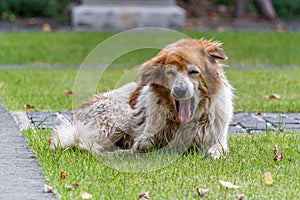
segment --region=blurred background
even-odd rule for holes
[[[300,0],[151,0],[65,0],[0,0],[0,30],[5,31],[13,31],[40,30],[44,31],[61,30],[87,30],[100,31],[123,30],[131,28],[146,26],[155,26],[180,29],[190,29],[219,31],[234,30],[271,30],[282,31],[289,30],[296,31],[300,30]]]

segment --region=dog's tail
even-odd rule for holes
[[[57,119],[58,120],[60,121],[60,125],[54,128],[53,132],[51,134],[49,141],[49,145],[50,149],[54,150],[58,148],[66,148],[70,147],[73,148],[77,147],[80,149],[84,150],[95,151],[95,152],[103,150],[102,146],[94,142],[95,138],[95,137],[99,136],[97,128],[96,130],[89,128],[89,124],[84,124],[82,121],[74,119],[58,114]]]
[[[50,149],[54,150],[60,147],[62,148],[71,147],[75,147],[77,139],[78,139],[78,133],[74,124],[74,123],[69,117],[58,114],[57,119],[58,120],[60,121],[60,125],[54,128],[53,132],[51,134],[49,142]]]

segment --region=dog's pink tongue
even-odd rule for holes
[[[191,101],[190,99],[188,100],[183,100],[179,101],[178,110],[178,115],[180,122],[186,122],[190,120],[191,111],[190,110],[191,105]]]

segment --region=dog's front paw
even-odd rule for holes
[[[138,138],[140,139],[136,139],[131,149],[134,151],[132,152],[148,152],[153,146],[153,141],[152,143],[151,139],[147,138]]]
[[[217,144],[216,144],[212,146],[207,149],[206,154],[205,154],[207,158],[211,158],[216,159],[220,158],[220,156],[224,154],[224,153],[228,151],[227,149],[225,150],[221,145]]]
[[[58,148],[59,147],[59,143],[57,134],[54,132],[52,132],[48,141],[49,148],[52,150],[54,150]]]

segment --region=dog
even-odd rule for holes
[[[221,47],[221,43],[215,41],[202,39],[182,39],[174,43],[166,46],[154,57],[142,64],[139,69],[140,83],[129,83],[120,88],[102,94],[98,94],[81,105],[74,113],[72,119],[62,119],[62,124],[55,128],[50,138],[50,149],[72,147],[77,146],[81,149],[97,153],[105,151],[126,150],[133,152],[147,152],[162,148],[184,151],[194,145],[208,157],[217,158],[228,151],[228,126],[233,114],[233,90],[225,76],[224,67],[219,61],[228,59]]]

